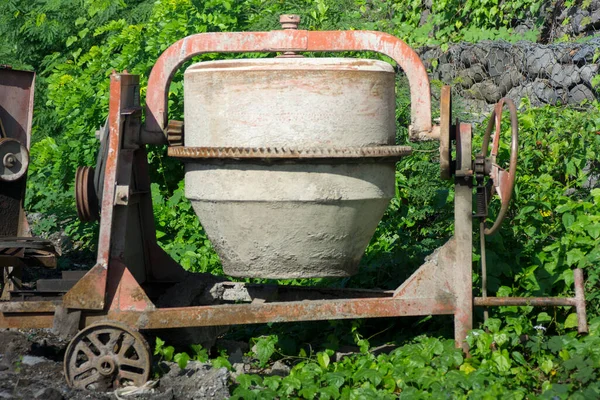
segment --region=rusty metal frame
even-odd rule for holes
[[[347,51],[366,50],[377,51],[393,58],[407,73],[411,87],[413,119],[411,137],[422,139],[439,137],[439,127],[432,126],[428,77],[423,65],[414,51],[403,42],[389,35],[376,32],[315,32],[288,30],[259,33],[216,33],[196,35],[180,40],[163,53],[151,73],[147,95],[146,125],[142,128],[138,76],[127,74],[112,74],[111,81],[108,125],[110,130],[101,204],[100,234],[97,263],[59,302],[45,301],[0,302],[0,326],[27,328],[52,327],[57,308],[81,311],[79,326],[83,327],[101,321],[117,321],[142,329],[148,329],[334,319],[431,315],[454,315],[456,345],[468,351],[465,339],[473,320],[473,306],[514,305],[568,305],[576,307],[581,330],[585,328],[585,305],[582,271],[576,272],[576,297],[567,299],[515,298],[472,298],[472,200],[473,168],[471,158],[471,125],[456,123],[455,235],[394,291],[358,291],[351,289],[339,289],[334,296],[289,298],[284,300],[262,299],[246,304],[226,304],[194,307],[156,308],[143,287],[152,282],[174,283],[187,278],[183,269],[162,251],[156,241],[151,199],[148,163],[143,143],[165,143],[167,90],[174,71],[193,55],[209,52],[294,51]],[[318,288],[305,288],[306,293],[320,292]]]
[[[409,130],[411,140],[430,140],[439,138],[439,126],[432,126],[430,86],[427,71],[417,53],[403,41],[387,33],[370,31],[314,31],[288,29],[266,32],[224,32],[195,34],[179,40],[164,51],[155,64],[149,77],[146,98],[146,109],[143,142],[161,144],[167,142],[164,133],[167,126],[168,100],[169,85],[175,73],[183,63],[194,56],[209,53],[278,52],[321,52],[366,51],[378,52],[391,58],[402,68],[409,81],[411,101],[411,123]]]

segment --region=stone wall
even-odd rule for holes
[[[585,100],[591,101],[597,98],[600,94],[592,85],[592,79],[598,74],[600,57],[600,36],[583,43],[565,43],[545,45],[522,41],[515,44],[496,41],[483,41],[476,44],[464,43],[452,46],[444,53],[439,47],[420,48],[419,53],[429,71],[431,78],[453,86],[455,94],[464,99],[464,105],[467,111],[478,113],[489,111],[489,106],[505,96],[517,102],[524,97],[529,98],[532,106],[567,104],[579,104]]]

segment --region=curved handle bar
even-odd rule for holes
[[[502,98],[496,105],[491,116],[483,139],[482,150],[482,154],[487,154],[492,129],[495,125],[495,133],[492,142],[492,147],[489,158],[491,163],[491,170],[490,175],[495,189],[501,201],[501,208],[491,228],[485,228],[484,235],[490,235],[496,232],[499,228],[506,214],[512,195],[515,183],[518,151],[518,127],[517,110],[513,101],[507,98]],[[504,170],[497,164],[496,159],[498,154],[500,138],[501,128],[502,111],[505,104],[509,107],[512,135],[509,167],[508,171]]]
[[[167,125],[168,103],[168,91],[170,83],[176,71],[184,62],[197,55],[207,53],[264,52],[307,52],[374,51],[390,57],[400,65],[408,77],[411,97],[411,124],[409,131],[412,140],[430,140],[439,138],[439,127],[432,126],[431,117],[431,102],[429,80],[426,69],[416,52],[403,41],[387,33],[368,31],[317,31],[295,30],[278,30],[269,32],[202,33],[189,36],[177,41],[161,54],[150,73],[146,97],[146,116],[144,129],[148,132],[162,133]]]

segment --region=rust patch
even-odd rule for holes
[[[454,303],[451,295],[444,299],[427,298],[417,299],[385,298],[374,298],[331,300],[297,301],[282,303],[262,303],[171,308],[166,308],[143,312],[127,311],[110,311],[107,317],[111,320],[116,320],[145,329],[231,325],[277,322],[310,321],[315,320],[365,318],[380,317],[453,314],[454,310]]]
[[[86,275],[77,282],[74,287],[69,290],[63,297],[63,304],[64,308],[94,310],[100,310],[104,308],[107,273],[106,269],[97,263]]]

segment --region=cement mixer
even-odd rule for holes
[[[586,330],[582,272],[575,270],[576,295],[572,298],[501,298],[472,296],[473,189],[477,188],[476,216],[484,222],[492,192],[498,195],[503,206],[491,228],[482,223],[484,235],[497,230],[508,208],[515,179],[518,132],[516,109],[510,100],[500,100],[493,113],[481,153],[473,160],[471,125],[452,120],[451,88],[442,88],[439,126],[432,123],[430,85],[426,70],[417,53],[401,40],[385,33],[366,31],[299,31],[299,16],[281,16],[282,29],[269,32],[202,33],[184,38],[170,46],[157,60],[148,80],[144,116],[140,105],[140,76],[123,73],[111,74],[109,113],[105,127],[99,131],[100,149],[96,168],[80,167],[76,177],[77,212],[82,220],[99,220],[100,232],[96,265],[66,292],[55,298],[38,298],[0,303],[0,327],[53,327],[73,337],[65,355],[65,375],[70,385],[79,388],[110,388],[127,384],[142,385],[150,376],[150,351],[140,331],[160,329],[298,321],[433,315],[453,315],[456,345],[468,351],[465,338],[472,326],[473,306],[516,305],[567,305],[576,307],[580,331]],[[410,140],[439,140],[441,177],[454,180],[455,229],[453,237],[426,259],[424,264],[395,290],[314,288],[293,286],[254,285],[227,281],[216,282],[220,304],[159,307],[157,299],[173,286],[190,279],[190,275],[157,245],[153,216],[146,145],[168,145],[168,155],[185,163],[185,192],[222,261],[225,274],[236,277],[288,278],[309,277],[346,277],[356,273],[362,256],[395,190],[395,161],[411,154],[411,146],[395,144],[395,67],[379,60],[305,57],[308,53],[374,51],[390,58],[408,79],[411,102]],[[277,57],[203,62],[190,66],[184,73],[184,121],[169,121],[167,96],[171,80],[183,63],[203,53],[252,53],[278,53]],[[509,170],[500,168],[497,160],[503,109],[508,106],[512,139]]]

